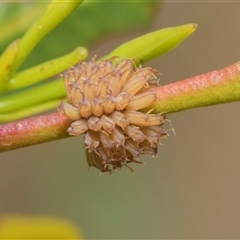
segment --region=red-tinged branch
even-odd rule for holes
[[[154,107],[154,112],[166,113],[170,113],[198,107],[202,107],[216,104],[227,103],[240,100],[240,60],[239,62],[217,71],[213,71],[208,73],[199,75],[185,80],[180,81],[160,87],[156,88],[157,96],[158,96],[157,101],[150,107]]]
[[[150,109],[154,109],[154,112],[163,113],[165,114],[184,110],[199,107],[236,101],[240,101],[240,61],[230,66],[220,70],[211,72],[156,88],[157,98],[156,102],[149,107]],[[19,148],[68,137],[67,128],[71,125],[71,121],[69,120],[63,115],[59,113],[56,113],[45,116],[35,117],[29,119],[2,125],[0,125],[0,152]]]
[[[24,120],[2,125],[0,127],[0,152],[24,147],[46,142],[68,137],[67,129],[70,125],[71,121],[63,115],[59,113],[50,114],[50,115],[34,117]]]

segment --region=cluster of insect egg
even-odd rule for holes
[[[150,88],[157,85],[156,70],[151,68],[136,68],[132,59],[121,59],[114,57],[107,60],[102,60],[97,64],[93,58],[91,61],[82,63],[63,74],[64,82],[69,103],[63,102],[59,105],[59,110],[73,121],[68,131],[70,135],[76,136],[85,133],[84,139],[87,156],[88,164],[97,168],[102,172],[110,172],[115,169],[119,169],[123,166],[129,167],[127,163],[138,162],[139,154],[148,154],[155,156],[157,152],[157,145],[162,137],[166,136],[166,132],[161,126],[164,122],[164,117],[159,114],[143,113],[138,110],[149,106],[156,98],[156,93]]]

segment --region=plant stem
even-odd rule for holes
[[[45,142],[51,141],[63,138],[68,137],[67,129],[71,123],[69,119],[63,115],[59,113],[54,113],[49,115],[43,116],[34,117],[29,119],[24,120],[3,125],[0,126],[0,152],[15,149],[24,147]]]
[[[149,109],[154,109],[154,113],[163,113],[165,114],[184,110],[198,107],[202,107],[215,104],[226,103],[240,100],[240,61],[230,66],[220,70],[211,72],[187,79],[156,88],[155,90],[158,96],[156,102],[149,107]],[[56,140],[65,137],[70,137],[66,131],[72,122],[63,115],[59,113],[55,113],[46,116],[42,116],[7,124],[0,126],[0,152],[50,141]]]
[[[160,87],[156,89],[157,95],[158,97],[156,102],[150,107],[154,109],[154,112],[163,113],[171,113],[185,110],[193,108],[201,107],[218,104],[231,102],[240,100],[240,60],[239,62],[217,71],[213,71],[208,73],[199,75],[188,79],[179,81]]]

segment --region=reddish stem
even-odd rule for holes
[[[55,140],[67,137],[69,137],[67,130],[71,123],[71,121],[63,115],[59,113],[54,113],[47,115],[43,116],[39,116],[15,122],[6,124],[0,126],[0,152],[19,148],[41,143]]]
[[[191,78],[179,81],[160,87],[156,88],[156,92],[158,97],[154,104],[151,106],[155,112],[166,113],[170,113],[198,107],[202,107],[216,104],[227,103],[235,101],[240,101],[240,61],[236,63],[220,70],[214,71],[196,76]]]
[[[158,97],[155,103],[150,106],[150,108],[159,113],[169,113],[197,107],[201,107],[215,104],[231,102],[240,100],[240,62],[236,63],[223,69],[204,74],[191,78],[156,88],[157,95]],[[70,125],[71,121],[63,115],[58,113],[48,115],[35,117],[20,121],[7,124],[0,126],[0,152],[55,140],[62,138],[68,137],[67,129]]]

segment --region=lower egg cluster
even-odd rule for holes
[[[156,70],[151,68],[136,68],[132,59],[119,59],[117,56],[107,60],[103,60],[97,63],[94,58],[89,62],[84,62],[73,68],[63,74],[64,82],[69,102],[61,102],[58,109],[73,121],[68,130],[70,135],[77,136],[81,134],[85,134],[84,139],[88,164],[97,168],[102,172],[111,172],[115,169],[120,169],[124,166],[129,167],[128,163],[135,162],[140,163],[137,158],[142,154],[149,154],[156,157],[157,150],[157,146],[161,138],[166,137],[166,132],[161,126],[164,122],[164,117],[159,114],[152,114],[151,111],[145,113],[138,110],[148,107],[155,101],[156,95],[153,89],[158,83],[157,77],[155,76]]]

